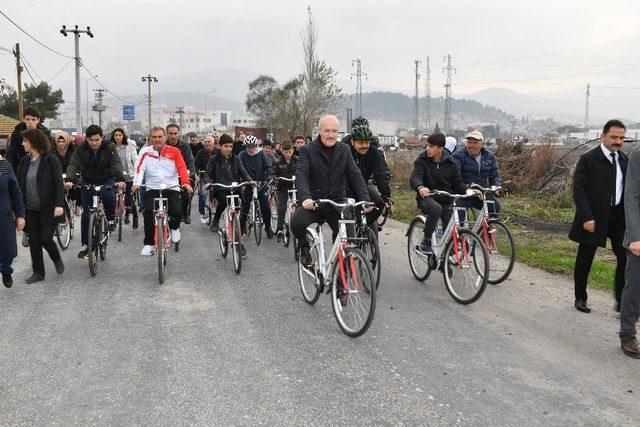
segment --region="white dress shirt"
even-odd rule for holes
[[[615,157],[617,170],[616,177],[616,186],[615,205],[620,204],[623,192],[623,175],[619,161],[619,153],[615,152]],[[612,153],[602,142],[600,146],[605,156],[610,162],[613,160],[611,154]]]

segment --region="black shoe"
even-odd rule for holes
[[[136,215],[134,216],[133,217],[133,222],[132,226],[133,230],[137,230],[139,225],[139,219],[137,215]]]
[[[78,258],[81,259],[88,257],[89,250],[87,245],[83,246],[78,254]]]
[[[213,221],[210,225],[210,231],[213,233],[218,233],[219,229],[218,224],[214,222]]]
[[[240,248],[240,252],[242,259],[246,259],[247,257],[247,252],[245,247],[243,246],[245,245],[241,245]]]
[[[433,254],[433,250],[429,242],[422,242],[421,245],[415,248],[425,254]]]
[[[56,261],[54,261],[54,265],[57,273],[59,274],[63,274],[65,267],[63,262],[61,258]]]
[[[191,224],[191,220],[190,216],[186,216],[183,218],[183,222],[186,224]]]
[[[2,279],[3,283],[6,288],[11,288],[13,284],[13,280],[11,274],[2,274]]]
[[[311,254],[310,253],[310,249],[308,246],[304,246],[300,248],[300,261],[303,266],[307,268],[312,268],[314,265]]]
[[[575,308],[579,311],[585,313],[589,313],[592,311],[591,310],[587,305],[586,300],[577,299],[574,304]]]
[[[124,224],[128,225],[129,223],[130,225],[130,220],[128,216],[127,215],[124,219]]]
[[[23,247],[29,247],[29,237],[27,233],[23,231],[22,242]]]
[[[274,235],[274,234],[270,227],[266,227],[266,235],[268,239],[272,239]]]
[[[282,231],[278,231],[277,234],[277,243],[283,243],[284,239],[284,235]]]
[[[29,284],[37,282],[42,281],[45,279],[45,276],[41,274],[37,273],[33,273],[30,277],[25,280],[25,283]]]
[[[109,221],[108,224],[108,231],[111,232],[115,231],[117,226],[116,225],[115,221]]]

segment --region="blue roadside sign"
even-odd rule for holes
[[[130,121],[135,120],[135,105],[123,105],[123,120],[128,121]]]

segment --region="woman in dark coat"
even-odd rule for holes
[[[15,229],[22,230],[25,224],[25,211],[19,184],[10,163],[6,160],[0,157],[0,271],[2,275],[3,283],[8,289],[13,285],[12,275],[13,271],[12,266],[13,259],[17,256],[17,246]]]
[[[23,145],[29,155],[22,158],[20,162],[18,180],[22,191],[26,212],[26,224],[25,228],[29,234],[33,273],[25,282],[32,283],[44,280],[45,272],[42,248],[46,249],[54,264],[58,274],[62,274],[64,267],[58,248],[53,239],[59,218],[63,216],[64,190],[62,175],[62,168],[55,154],[49,153],[49,143],[45,134],[38,129],[26,130],[23,136]]]

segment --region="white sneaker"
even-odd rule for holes
[[[142,250],[140,255],[143,256],[151,256],[153,255],[154,247],[151,245],[145,245]]]
[[[170,230],[171,238],[172,242],[175,243],[179,242],[181,240],[181,236],[180,231],[179,229],[174,230],[172,229]]]
[[[205,216],[201,216],[201,223],[203,224],[207,224],[207,222],[208,222],[206,217]]]

